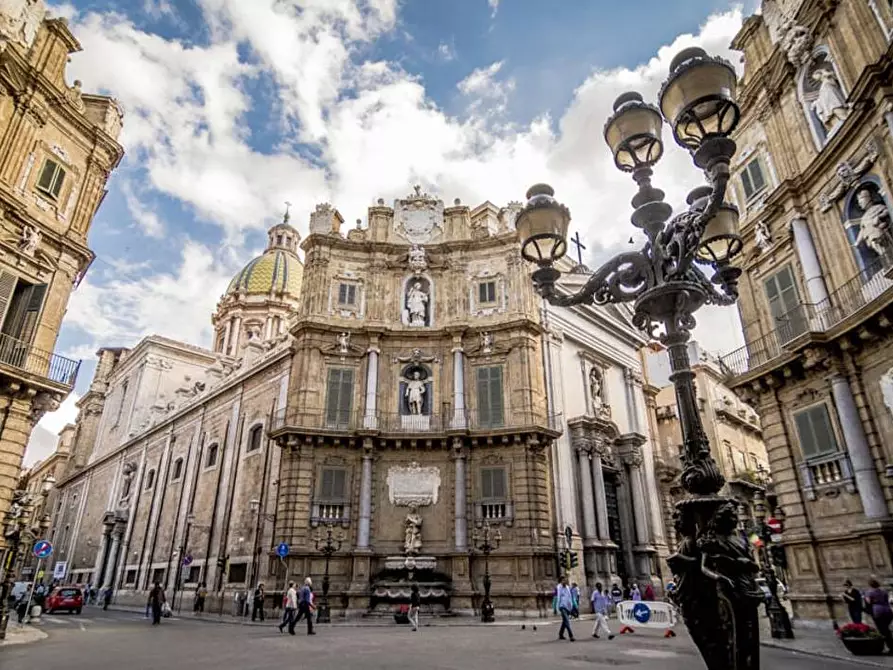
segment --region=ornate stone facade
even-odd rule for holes
[[[841,618],[846,612],[835,595],[846,577],[861,585],[873,574],[886,583],[893,577],[893,559],[889,547],[891,524],[886,464],[893,460],[888,435],[893,434],[893,418],[885,401],[893,356],[890,335],[891,271],[890,200],[893,112],[885,91],[893,71],[893,14],[888,2],[763,2],[763,15],[748,18],[733,44],[744,53],[746,66],[739,94],[743,116],[736,138],[740,149],[735,169],[736,194],[746,246],[739,307],[747,345],[721,359],[733,388],[760,413],[778,501],[787,515],[783,538],[787,557],[790,597],[797,615],[804,618]],[[758,237],[760,222],[771,237]]]
[[[68,56],[81,48],[64,20],[47,18],[44,0],[2,0],[0,9],[0,158],[0,319],[0,518],[5,517],[19,477],[20,464],[34,424],[47,411],[55,409],[73,386],[79,365],[52,353],[70,294],[94,257],[87,245],[87,232],[105,191],[105,182],[124,154],[118,140],[121,112],[115,101],[107,97],[81,94],[79,81],[71,88],[64,79]],[[5,565],[5,538],[0,534],[0,565]],[[105,121],[112,116],[118,120],[111,126]]]

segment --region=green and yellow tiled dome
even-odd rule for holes
[[[231,281],[226,292],[228,294],[238,293],[256,294],[285,293],[295,296],[299,295],[302,281],[303,265],[296,255],[280,249],[268,249],[265,253],[249,262]]]

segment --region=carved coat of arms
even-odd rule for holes
[[[443,214],[444,206],[442,201],[421,192],[421,187],[416,186],[414,194],[396,201],[394,209],[394,226],[396,231],[412,243],[417,244],[431,241],[441,232],[443,223]]]

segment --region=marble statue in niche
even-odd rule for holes
[[[413,371],[413,377],[407,383],[405,394],[409,413],[413,415],[419,415],[423,413],[424,402],[426,393],[425,382],[421,380],[421,373],[418,371]]]
[[[406,417],[418,417],[430,415],[432,402],[431,393],[431,374],[423,365],[413,364],[406,367],[402,372],[402,380],[400,384],[400,414]]]
[[[19,249],[26,255],[32,257],[34,256],[40,244],[42,238],[42,234],[38,228],[25,224],[22,229],[19,245]]]
[[[604,402],[603,395],[603,379],[601,371],[595,366],[591,366],[589,373],[589,383],[590,397],[594,414],[599,414],[603,407]]]
[[[430,282],[426,277],[414,276],[407,281],[404,299],[403,320],[405,325],[416,327],[431,326],[430,309]]]
[[[773,240],[771,234],[768,224],[763,221],[756,223],[755,230],[755,241],[756,245],[761,252],[766,251],[771,245]]]
[[[850,232],[853,247],[867,266],[876,259],[866,254],[864,250],[868,250],[875,256],[884,256],[889,243],[888,232],[890,215],[886,205],[877,192],[874,184],[868,183],[858,187],[853,200],[850,204],[848,215],[847,227]]]
[[[410,507],[404,523],[405,527],[404,549],[406,554],[418,554],[422,547],[421,533],[422,519],[418,511],[418,506],[413,503]]]
[[[812,79],[819,83],[817,98],[812,102],[812,107],[823,124],[825,128],[829,131],[841,122],[845,120],[848,114],[848,110],[843,93],[834,72],[826,67],[815,70],[811,75]]]

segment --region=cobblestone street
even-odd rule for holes
[[[555,625],[537,623],[537,630],[513,625],[475,626],[426,626],[415,634],[406,626],[387,625],[355,626],[341,624],[317,627],[318,635],[309,638],[299,626],[296,637],[278,633],[274,625],[258,626],[179,619],[166,620],[155,629],[139,614],[129,612],[100,612],[89,609],[81,616],[47,616],[40,627],[50,635],[44,640],[0,649],[0,664],[4,670],[32,670],[36,668],[64,668],[68,670],[94,670],[98,667],[114,667],[129,670],[175,670],[199,667],[217,670],[280,667],[288,663],[321,670],[350,668],[381,669],[420,667],[431,669],[531,670],[552,667],[573,668],[626,667],[633,669],[689,670],[702,667],[696,651],[684,632],[674,639],[665,639],[655,632],[639,632],[610,641],[589,638],[589,622],[577,622],[577,643],[557,642]],[[818,658],[782,650],[762,648],[763,668],[844,670],[867,666],[854,663]]]

